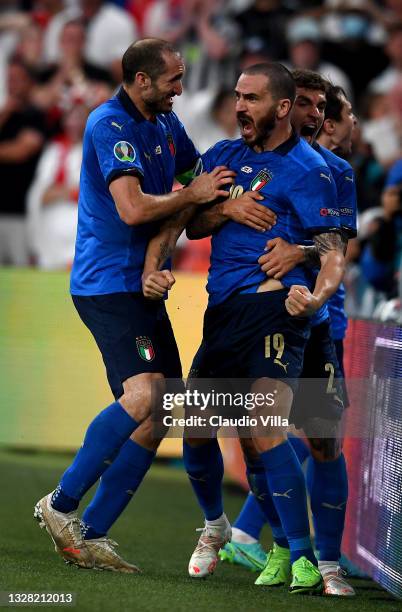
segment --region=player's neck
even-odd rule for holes
[[[253,146],[254,151],[258,153],[266,151],[272,151],[285,142],[291,137],[293,131],[291,126],[288,124],[283,126],[281,125],[277,125],[272,132],[268,135],[266,139],[260,143]]]
[[[123,88],[126,93],[129,97],[137,109],[146,120],[154,122],[156,118],[155,114],[150,112],[149,110],[141,99],[139,95],[132,89],[123,84]]]
[[[321,133],[319,137],[316,140],[317,143],[323,147],[331,151],[332,151],[337,148],[337,144],[333,142],[330,136],[324,133]]]

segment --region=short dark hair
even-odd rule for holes
[[[273,98],[277,100],[282,99],[290,99],[293,104],[296,94],[296,87],[290,71],[283,65],[277,62],[267,62],[253,65],[247,68],[243,72],[243,74],[250,75],[254,75],[261,74],[266,76],[269,81],[269,88]]]
[[[329,86],[326,94],[327,100],[325,112],[325,119],[331,119],[337,122],[340,122],[342,118],[342,112],[344,105],[344,101],[340,98],[344,97],[346,99],[346,94],[342,87],[329,84]]]
[[[177,53],[176,49],[169,42],[155,38],[146,38],[137,41],[130,46],[123,55],[122,62],[123,82],[128,85],[133,84],[136,72],[144,72],[153,80],[157,79],[166,70],[166,63],[163,57],[163,53]]]
[[[291,73],[296,85],[296,87],[303,88],[310,90],[316,90],[321,91],[326,94],[331,84],[323,77],[318,73],[310,70],[294,69]]]

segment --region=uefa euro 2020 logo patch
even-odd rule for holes
[[[153,360],[155,356],[155,354],[152,343],[149,337],[144,336],[136,337],[136,343],[138,352],[141,358],[146,361],[149,362]]]
[[[272,180],[273,176],[273,175],[269,170],[265,169],[263,169],[255,176],[251,182],[250,186],[250,190],[253,191],[260,191],[266,184]]]
[[[132,162],[135,160],[136,154],[133,146],[129,142],[125,141],[120,141],[114,145],[114,154],[117,159],[122,162]]]

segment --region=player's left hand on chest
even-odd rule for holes
[[[286,309],[291,316],[311,316],[319,307],[319,303],[316,297],[311,293],[307,287],[300,285],[291,285],[285,304]]]
[[[268,252],[261,256],[258,260],[258,262],[263,272],[264,272],[270,277],[277,279],[281,278],[303,260],[302,252],[298,245],[290,244],[281,238],[277,237],[267,242],[266,249]]]

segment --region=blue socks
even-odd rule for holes
[[[114,402],[95,417],[87,430],[83,444],[76,455],[72,464],[65,472],[52,498],[52,507],[61,512],[68,513],[77,508],[80,500],[86,492],[98,479],[109,466],[122,446],[139,424],[125,411],[119,402]]]
[[[288,440],[296,454],[299,461],[302,465],[306,459],[310,456],[310,452],[309,448],[305,442],[300,438],[292,434],[288,434]]]
[[[222,482],[224,469],[222,456],[218,442],[216,437],[200,447],[192,447],[183,440],[183,459],[185,467],[195,494],[207,520],[214,520],[220,517],[223,513],[222,490]]]
[[[249,485],[253,494],[248,496],[240,515],[233,525],[258,539],[258,536],[251,533],[250,528],[259,533],[266,522],[268,521],[272,531],[273,538],[278,545],[284,547],[288,547],[288,543],[282,527],[280,519],[269,490],[263,462],[260,460],[255,462],[247,461],[247,476]]]
[[[280,519],[269,491],[264,468],[262,462],[253,464],[249,462],[247,466],[247,474],[250,490],[254,493],[248,495],[239,515],[233,525],[258,540],[262,529],[267,520],[271,528],[274,541],[281,547],[289,547]],[[301,465],[310,454],[309,448],[303,440],[293,435],[288,434],[288,440],[296,454]]]
[[[334,461],[322,462],[315,461],[311,456],[309,460],[307,474],[307,484],[310,496],[315,533],[315,539],[316,547],[319,552],[320,560],[329,561],[338,561],[339,558],[345,518],[348,493],[348,483],[345,459],[342,453],[339,458]]]
[[[263,452],[260,456],[264,464],[268,486],[270,491],[285,534],[288,541],[291,554],[291,564],[303,555],[317,566],[317,562],[311,546],[306,494],[304,475],[299,461],[289,442],[285,441],[271,450]]]
[[[245,502],[233,526],[241,530],[257,540],[259,540],[261,531],[267,520],[267,519],[254,494],[250,492],[247,497]],[[264,478],[265,480],[265,473]]]
[[[142,481],[153,461],[156,452],[146,449],[129,438],[122,447],[114,462],[106,471],[102,477],[94,498],[85,511],[83,517],[83,531],[85,539],[91,539],[100,537],[106,534],[111,526],[121,514],[128,504]]]

